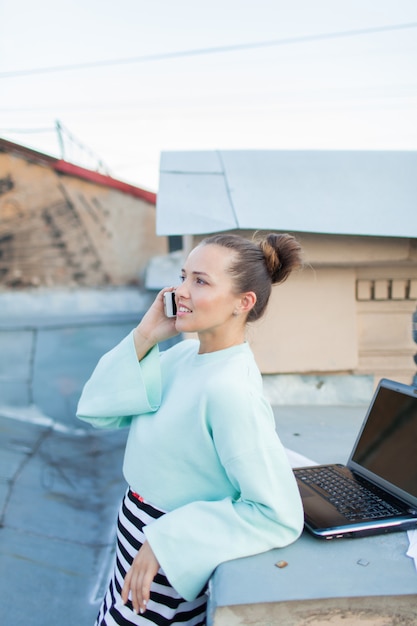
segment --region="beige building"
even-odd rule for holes
[[[156,194],[98,173],[4,140],[0,139],[0,288],[49,287],[93,287],[141,284],[144,271],[150,257],[168,252],[166,237],[157,237],[155,231],[155,212]]]
[[[290,232],[297,236],[305,251],[306,268],[274,291],[267,316],[250,330],[250,340],[262,373],[313,380],[318,389],[328,377],[371,378],[373,384],[383,376],[411,384],[417,368],[413,358],[417,350],[412,331],[412,318],[417,301],[417,153],[407,152],[226,151],[226,152],[163,153],[157,207],[157,233],[163,235],[183,234],[185,252],[206,234],[221,231],[234,231],[249,237],[257,230]]]

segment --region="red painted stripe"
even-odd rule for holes
[[[63,160],[57,160],[52,166],[54,170],[63,174],[70,175],[101,185],[118,190],[134,197],[140,198],[152,204],[156,205],[156,193],[137,187],[103,174],[73,164]]]

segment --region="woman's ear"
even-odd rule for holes
[[[247,292],[242,295],[241,300],[240,311],[244,313],[249,313],[250,310],[255,306],[257,299],[256,295],[255,293],[251,291],[252,292]]]

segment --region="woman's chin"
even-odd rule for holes
[[[194,332],[195,330],[194,326],[193,325],[189,319],[184,315],[182,316],[177,316],[175,326],[177,331],[182,332]]]

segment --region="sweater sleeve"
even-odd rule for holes
[[[251,555],[290,544],[297,539],[303,529],[303,512],[298,489],[284,449],[276,434],[271,415],[265,415],[266,405],[263,410],[258,427],[250,417],[248,404],[239,430],[243,437],[226,426],[221,418],[218,436],[222,439],[216,447],[228,476],[240,497],[208,502],[194,502],[169,512],[144,529],[147,538],[171,584],[185,599],[192,599],[200,592],[216,567],[222,562]],[[240,406],[233,409],[244,411],[245,397]],[[231,456],[231,450],[236,450],[238,454]]]
[[[78,418],[91,424],[97,428],[117,428],[128,426],[134,416],[156,411],[161,401],[161,382],[158,347],[156,346],[139,362],[136,354],[132,332],[126,337],[114,348],[100,359],[92,375],[85,385],[79,401],[76,414]]]

